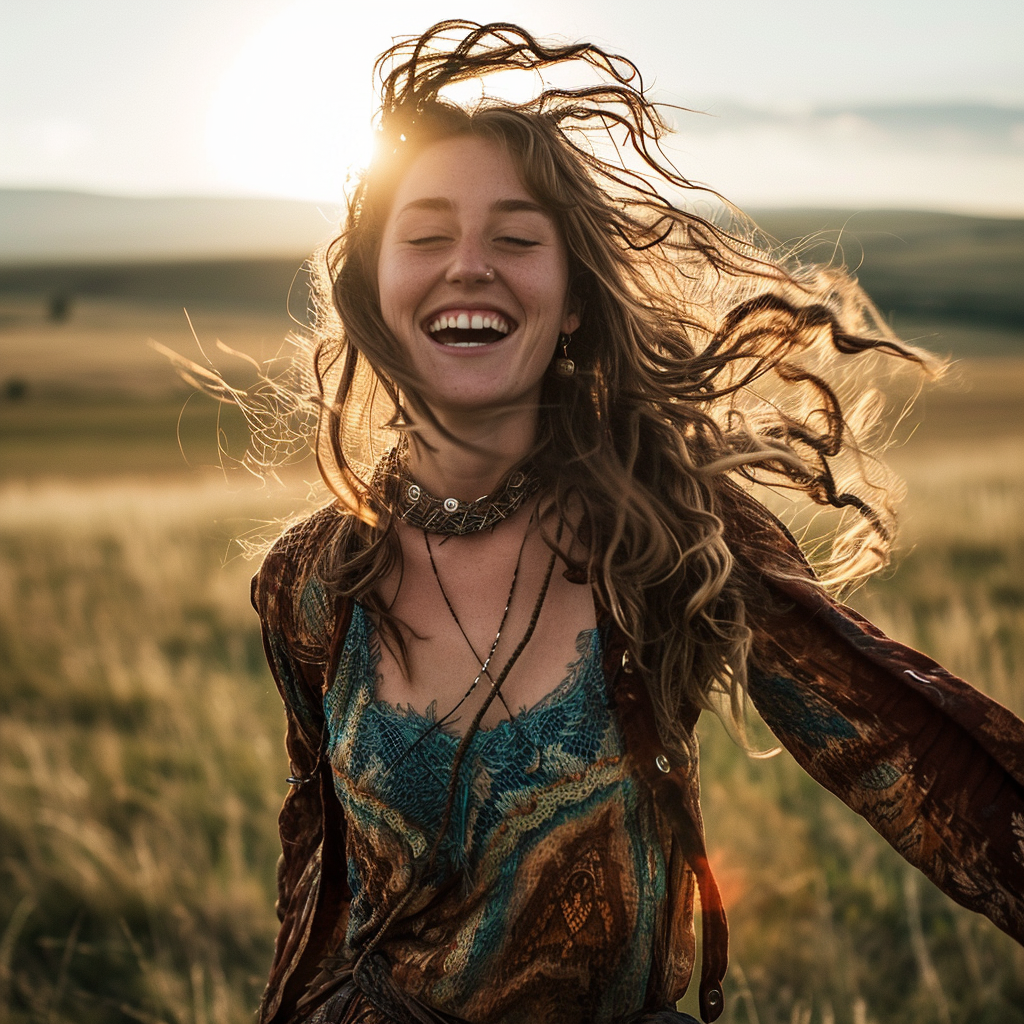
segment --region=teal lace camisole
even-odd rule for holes
[[[667,836],[648,797],[627,770],[619,727],[607,703],[599,630],[584,631],[577,640],[578,656],[562,683],[538,704],[473,737],[457,783],[452,820],[429,873],[425,862],[442,823],[458,737],[437,726],[433,707],[425,714],[375,699],[379,654],[375,630],[364,608],[356,604],[334,684],[324,698],[334,785],[346,816],[348,876],[352,897],[345,952],[354,959],[389,915],[394,916],[376,950],[384,954],[397,985],[427,1005],[471,1021],[501,1022],[612,1021],[643,1008],[656,938],[665,926]]]

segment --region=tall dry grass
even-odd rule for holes
[[[296,506],[293,498],[227,493],[222,482],[9,483],[0,492],[0,1014],[7,1021],[227,1024],[249,1020],[263,982],[276,925],[272,909],[277,811],[285,788],[281,714],[246,595],[252,564],[236,556],[229,539]],[[1024,955],[986,921],[959,909],[917,876],[860,820],[809,780],[787,756],[752,760],[709,721],[703,727],[705,809],[711,845],[734,931],[726,1024],[903,1024],[1024,1022]],[[1020,680],[1024,651],[1024,471],[1010,448],[976,447],[971,459],[943,444],[903,465],[913,495],[901,569],[858,595],[855,602],[892,634],[922,647],[1018,711],[1024,711]]]
[[[237,497],[225,493],[223,483],[192,485],[131,484],[10,486],[0,493],[0,658],[4,666],[0,695],[0,999],[9,1021],[188,1021],[200,1024],[250,1020],[275,934],[272,906],[276,814],[285,789],[279,702],[265,667],[257,624],[246,597],[252,565],[232,556],[228,538],[247,528]],[[275,515],[265,502],[249,501],[244,515]]]

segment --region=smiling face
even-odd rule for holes
[[[379,299],[383,318],[402,346],[426,400],[437,414],[527,407],[535,412],[540,397],[542,378],[551,361],[560,332],[570,334],[579,324],[568,298],[568,257],[558,226],[525,189],[510,157],[497,143],[473,136],[459,136],[431,144],[414,160],[398,186],[383,233],[378,264]]]

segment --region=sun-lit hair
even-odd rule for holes
[[[774,251],[747,220],[717,195],[680,175],[662,150],[668,115],[647,99],[635,65],[592,45],[542,43],[515,25],[447,21],[388,50],[376,64],[383,91],[375,157],[351,190],[345,224],[318,264],[312,378],[320,411],[316,447],[322,477],[352,515],[321,571],[333,585],[364,600],[397,636],[374,587],[401,559],[393,518],[371,474],[381,454],[428,412],[415,374],[381,315],[376,276],[380,239],[397,186],[414,158],[435,141],[466,135],[492,140],[510,156],[527,190],[557,222],[569,252],[570,298],[582,321],[571,342],[576,376],[545,379],[535,460],[545,485],[547,537],[554,546],[554,522],[569,522],[589,556],[582,566],[647,670],[662,736],[669,743],[686,743],[679,712],[687,705],[740,707],[749,639],[744,608],[755,598],[755,576],[800,572],[800,567],[764,554],[764,565],[739,565],[727,536],[731,511],[752,491],[762,497],[787,491],[801,506],[838,509],[835,521],[807,533],[823,585],[839,587],[862,579],[886,563],[894,533],[894,483],[875,453],[882,446],[883,402],[875,386],[895,363],[926,365],[924,354],[898,341],[853,279],[842,269],[800,265],[798,258]],[[450,98],[452,85],[512,70],[542,73],[580,67],[583,86],[569,89],[545,83],[533,98],[515,103],[486,96],[464,105]]]

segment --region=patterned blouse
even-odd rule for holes
[[[578,657],[559,686],[536,706],[473,736],[455,791],[452,818],[431,870],[426,863],[444,817],[453,758],[460,738],[437,725],[433,706],[425,715],[374,698],[379,654],[376,634],[365,610],[356,604],[335,680],[324,701],[334,786],[347,818],[347,861],[352,898],[345,952],[354,959],[390,913],[395,915],[376,951],[384,953],[400,988],[432,1008],[467,1019],[500,1022],[574,1020],[605,1022],[626,1016],[644,1007],[652,950],[667,914],[665,850],[671,841],[649,798],[625,767],[621,732],[608,705],[598,630],[583,631],[577,640]]]

